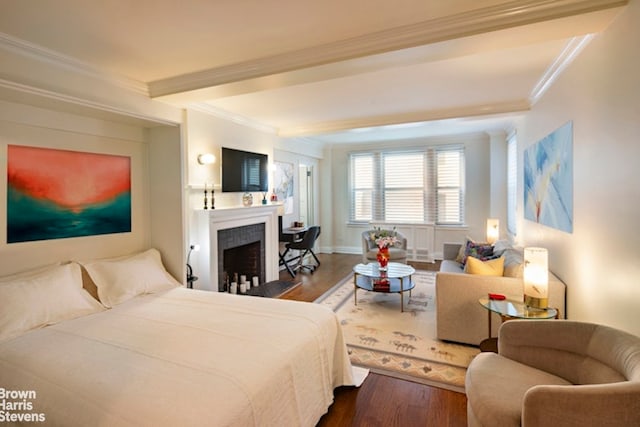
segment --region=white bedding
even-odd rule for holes
[[[43,414],[47,425],[76,426],[272,426],[314,426],[333,400],[333,388],[353,384],[352,371],[339,323],[333,312],[317,304],[241,296],[176,288],[162,293],[137,297],[110,310],[53,325],[0,344],[0,388],[17,391],[36,391],[26,400],[32,404],[31,410],[9,411],[18,414],[30,413]]]

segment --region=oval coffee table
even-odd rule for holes
[[[357,264],[354,268],[354,302],[357,306],[357,290],[361,289],[372,292],[389,293],[396,293],[400,294],[401,306],[401,311],[404,311],[403,293],[408,291],[411,296],[411,291],[415,286],[411,276],[415,273],[415,269],[409,265],[393,262],[388,263],[387,270],[380,270],[380,265],[376,262],[365,264]]]

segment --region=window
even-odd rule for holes
[[[389,222],[424,222],[442,224],[462,224],[464,220],[464,150],[461,145],[434,147],[418,151],[386,151],[355,153],[350,154],[350,178],[351,200],[350,220],[356,222],[384,221]]]
[[[513,134],[508,138],[507,145],[507,231],[513,235],[516,235],[516,218],[517,188],[517,142],[515,134]]]

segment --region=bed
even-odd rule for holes
[[[123,259],[82,263],[97,287],[99,303],[83,289],[80,264],[70,263],[25,276],[0,279],[0,389],[11,402],[25,402],[21,408],[0,412],[0,418],[14,423],[42,419],[49,425],[80,426],[188,426],[192,425],[239,426],[313,426],[332,404],[334,387],[353,384],[352,370],[338,321],[333,312],[316,304],[185,289],[175,282],[161,266],[159,254],[155,250]],[[28,306],[30,315],[15,321]],[[139,275],[142,254],[145,275]]]

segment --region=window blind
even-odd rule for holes
[[[356,153],[350,154],[350,220],[356,222],[382,221],[391,222],[422,222],[450,224],[462,223],[464,219],[464,148],[460,145],[454,145],[407,151],[397,150]]]
[[[437,181],[437,223],[442,224],[464,224],[464,153],[462,149],[437,150],[436,157]]]

